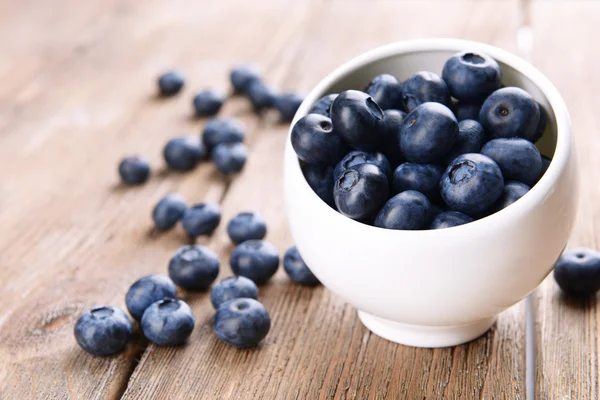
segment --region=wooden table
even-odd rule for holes
[[[281,271],[260,293],[273,318],[272,331],[258,350],[236,350],[218,341],[212,333],[209,294],[183,294],[194,310],[198,322],[187,347],[161,348],[146,342],[139,334],[124,354],[108,358],[90,357],[77,346],[72,333],[74,321],[85,310],[100,304],[124,305],[124,293],[135,279],[151,273],[164,273],[171,254],[188,241],[180,228],[164,234],[152,233],[149,214],[156,201],[168,192],[181,192],[190,202],[204,200],[220,202],[225,222],[238,211],[255,210],[267,216],[270,240],[283,252],[291,244],[282,205],[282,152],[288,128],[271,115],[255,118],[244,98],[228,101],[221,114],[242,118],[248,125],[251,156],[242,174],[228,182],[207,162],[188,175],[166,172],[160,152],[167,139],[183,132],[199,133],[205,121],[190,117],[192,91],[205,87],[228,88],[227,71],[240,60],[261,63],[268,82],[284,89],[309,90],[324,74],[351,57],[380,44],[418,37],[455,37],[479,40],[517,52],[517,33],[523,22],[533,28],[533,62],[556,84],[569,106],[576,136],[583,186],[581,208],[571,245],[598,246],[600,178],[600,78],[599,69],[600,1],[532,1],[527,18],[521,18],[521,4],[516,0],[448,1],[363,0],[165,1],[3,0],[0,5],[0,173],[0,399],[126,398],[131,399],[315,399],[319,398],[434,399],[521,399],[534,390],[538,399],[598,399],[598,310],[595,299],[580,302],[563,298],[550,278],[531,296],[533,313],[522,302],[504,313],[490,333],[466,345],[442,349],[414,349],[391,343],[368,332],[360,323],[354,310],[323,288],[309,289],[292,285]],[[155,172],[148,184],[133,189],[119,186],[115,169],[121,156],[139,152],[149,157]],[[154,97],[156,75],[172,67],[181,68],[188,76],[186,91],[176,99],[161,101]],[[211,238],[199,239],[222,256],[222,276],[229,275],[228,255],[232,249],[222,224]]]

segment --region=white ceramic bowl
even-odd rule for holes
[[[564,101],[552,83],[534,67],[520,58],[501,49],[479,43],[452,39],[429,39],[394,43],[362,54],[333,71],[311,91],[296,114],[294,122],[306,114],[317,100],[325,94],[363,88],[373,76],[389,72],[403,81],[416,71],[425,70],[440,74],[445,60],[458,51],[469,50],[484,52],[497,60],[502,68],[504,85],[522,87],[549,111],[549,123],[543,139],[537,144],[543,155],[553,158],[549,168],[539,182],[521,199],[509,207],[486,218],[461,226],[439,230],[409,231],[390,230],[366,225],[347,218],[330,208],[315,194],[306,182],[288,136],[285,154],[285,199],[292,235],[301,254],[313,272],[327,288],[358,309],[359,316],[365,326],[378,335],[395,342],[418,347],[442,347],[460,344],[478,337],[491,327],[499,313],[518,302],[537,287],[552,269],[567,242],[576,212],[578,186],[570,121]]]

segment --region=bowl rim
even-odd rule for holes
[[[295,175],[299,174],[302,188],[310,192],[320,206],[328,210],[322,210],[333,218],[341,218],[353,222],[357,228],[375,230],[380,233],[384,231],[391,235],[433,235],[442,236],[448,234],[466,233],[470,230],[479,230],[485,224],[491,225],[513,220],[528,213],[544,201],[567,166],[573,145],[570,117],[565,102],[556,88],[546,76],[530,63],[510,52],[488,44],[467,40],[447,38],[429,38],[395,42],[372,49],[351,59],[335,69],[319,82],[308,94],[300,106],[290,125],[287,138],[284,165],[292,168]],[[300,163],[291,144],[291,132],[295,123],[309,112],[316,101],[326,94],[326,90],[348,75],[374,62],[402,54],[438,51],[458,52],[471,50],[482,52],[517,71],[528,78],[548,100],[556,122],[556,145],[549,167],[537,183],[518,201],[493,214],[466,224],[443,229],[403,230],[388,229],[364,224],[344,216],[327,205],[311,188],[302,173]]]

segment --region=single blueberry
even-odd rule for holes
[[[207,123],[202,134],[202,139],[203,143],[210,152],[217,144],[225,143],[233,143],[244,142],[246,126],[240,120],[233,118],[212,118]]]
[[[227,226],[227,232],[233,243],[238,244],[251,239],[263,239],[267,232],[267,227],[264,218],[259,214],[255,212],[242,212],[233,217],[229,222]]]
[[[135,155],[133,156],[129,156],[123,159],[119,165],[118,170],[122,183],[129,185],[138,185],[146,182],[150,174],[150,167],[148,161],[142,156]]]
[[[131,338],[132,330],[131,320],[123,310],[119,308],[110,306],[103,306],[94,308],[81,315],[77,321],[74,328],[74,332],[77,343],[87,352],[93,355],[100,356],[109,356],[121,352]]]
[[[276,97],[276,93],[274,89],[266,85],[260,80],[252,80],[249,84],[247,88],[246,93],[254,109],[257,113],[274,106]]]
[[[400,134],[400,146],[403,154],[408,161],[425,164],[435,163],[441,161],[446,154],[452,149],[458,135],[458,122],[450,109],[442,104],[430,102],[424,103],[417,107],[406,116],[402,122]]]
[[[326,203],[332,207],[335,207],[333,196],[334,178],[334,167],[329,165],[319,165],[305,164],[302,168],[303,174],[309,185],[318,196]]]
[[[449,153],[445,157],[446,164],[450,163],[457,157],[463,154],[470,153],[479,153],[485,142],[485,131],[479,122],[471,119],[466,119],[459,122],[458,127],[458,135],[454,144]]]
[[[263,240],[249,240],[238,245],[231,254],[230,261],[230,265],[234,275],[247,277],[252,280],[258,285],[265,283],[274,275],[278,268],[279,264],[279,255],[276,247],[270,243]]]
[[[247,147],[242,143],[222,143],[214,147],[211,153],[212,159],[217,169],[224,175],[231,175],[239,172],[244,168],[248,155]]]
[[[260,69],[254,65],[240,65],[233,68],[230,74],[230,80],[235,93],[243,94],[246,93],[249,85],[252,81],[260,81],[261,79]]]
[[[455,211],[459,211],[472,217],[477,217],[490,208],[502,195],[504,185],[501,171],[495,161],[485,155],[468,153],[458,157],[449,165],[444,173],[440,182],[441,195],[446,204]]]
[[[222,106],[225,101],[225,95],[220,91],[212,89],[204,89],[196,94],[193,99],[193,105],[196,115],[200,117],[213,116],[217,114],[220,110]]]
[[[197,237],[203,235],[210,235],[216,228],[219,224],[221,219],[221,214],[219,206],[217,204],[209,203],[199,203],[185,210],[182,216],[182,224],[185,231],[192,237]]]
[[[593,249],[585,248],[576,248],[567,250],[562,254],[557,263],[554,270],[554,278],[561,289],[568,295],[585,297],[593,295],[600,289],[600,252]]]
[[[525,139],[517,138],[509,139],[494,139],[486,143],[481,150],[481,153],[491,158],[497,163],[501,170],[505,180],[514,180],[522,182],[530,186],[536,183],[541,175],[542,167],[542,161],[541,156],[535,145]]]
[[[371,153],[355,150],[348,153],[336,166],[334,170],[334,179],[337,179],[345,171],[355,166],[366,163],[376,165],[385,175],[389,182],[392,177],[392,170],[389,162],[385,156],[381,153]]]
[[[400,131],[402,122],[407,114],[403,111],[392,109],[384,110],[385,129],[383,131],[383,135],[379,149],[387,158],[393,168],[406,160],[405,159],[400,148]]]
[[[442,167],[432,164],[418,164],[407,162],[398,166],[394,172],[392,182],[392,189],[394,193],[400,193],[404,191],[411,190],[417,191],[423,193],[431,201],[436,201],[440,199],[439,188],[439,184],[443,171]]]
[[[206,157],[206,149],[197,136],[183,136],[174,138],[168,141],[163,150],[163,157],[169,168],[178,171],[189,171],[195,168],[202,159]]]
[[[472,102],[483,99],[501,87],[502,74],[499,65],[494,59],[484,54],[470,51],[465,51],[457,54],[448,59],[444,65],[443,69],[442,76],[448,87],[452,96],[461,101],[467,101]]]
[[[136,281],[129,289],[126,295],[125,299],[127,307],[131,315],[138,321],[141,319],[144,312],[150,305],[165,298],[176,298],[177,294],[177,289],[174,283],[168,276],[161,274],[155,274],[143,277]]]
[[[375,151],[378,147],[382,139],[386,127],[383,112],[379,106],[373,98],[364,92],[353,90],[348,90],[338,95],[332,104],[331,109],[331,118],[335,132],[354,148],[358,150],[369,151]]]
[[[507,181],[504,186],[503,192],[501,196],[492,208],[492,212],[496,212],[507,207],[515,202],[527,193],[530,189],[530,187],[521,182],[513,181]]]
[[[442,229],[462,225],[473,221],[473,219],[467,215],[457,211],[446,211],[448,212],[443,212],[434,217],[432,222],[430,225],[430,229]]]
[[[414,74],[405,81],[402,87],[402,97],[404,109],[409,112],[425,102],[438,102],[450,108],[450,93],[447,84],[441,77],[434,73],[425,71],[421,71]]]
[[[187,290],[196,291],[205,291],[215,280],[219,272],[220,263],[217,254],[205,246],[197,245],[187,245],[178,249],[171,259],[168,268],[169,276],[175,284]]]
[[[218,309],[220,305],[229,300],[241,298],[248,298],[257,299],[259,293],[258,288],[252,280],[242,276],[233,276],[224,279],[215,284],[211,292],[211,301],[214,308]]]
[[[419,192],[412,190],[406,190],[394,196],[386,202],[379,212],[374,222],[375,226],[383,228],[399,230],[417,230],[426,229],[431,219],[431,205],[426,196]]]
[[[269,314],[264,306],[256,300],[248,298],[241,298],[228,301],[220,305],[213,319],[213,325],[214,331],[219,339],[232,346],[240,348],[254,347],[267,335],[270,329],[271,321]]]
[[[283,268],[291,280],[302,285],[311,286],[319,284],[319,280],[315,276],[306,264],[295,246],[293,246],[286,251],[283,261]]]
[[[375,215],[388,198],[388,181],[385,175],[380,168],[375,165],[368,163],[358,165],[346,170],[336,179],[334,187],[334,200],[338,210],[347,217],[357,220],[364,220]]]
[[[188,304],[181,300],[167,298],[158,301],[149,306],[143,314],[141,321],[141,326],[145,337],[150,341],[160,346],[174,346],[183,345],[191,334],[195,324],[195,318]]]
[[[296,93],[289,93],[287,94],[279,95],[275,97],[274,103],[275,107],[279,112],[281,116],[284,121],[292,121],[297,111],[304,99],[304,97]]]
[[[181,195],[172,193],[165,196],[157,203],[152,212],[152,218],[157,228],[161,230],[167,230],[173,228],[177,222],[181,219],[186,208],[185,201]]]
[[[184,85],[184,76],[180,73],[176,71],[172,72],[168,72],[160,76],[158,80],[158,87],[160,95],[165,97],[174,95],[180,92]]]
[[[402,88],[401,84],[397,78],[389,74],[382,74],[373,78],[365,89],[365,91],[379,106],[383,110],[392,109],[396,109],[400,107],[402,103]]]
[[[299,159],[309,164],[334,165],[342,159],[349,149],[342,139],[333,128],[332,121],[327,117],[317,114],[308,114],[296,122],[291,132],[291,139],[292,145]]]
[[[543,135],[547,126],[548,119],[548,115],[546,110],[545,109],[541,104],[537,103],[537,104],[539,111],[539,121],[534,134],[530,139],[533,143],[537,142]]]
[[[336,93],[330,94],[323,97],[318,100],[313,106],[310,111],[310,113],[319,114],[331,118],[331,112],[330,114],[331,105],[335,99],[339,95]]]
[[[459,122],[467,119],[472,120],[478,120],[481,107],[482,103],[480,102],[474,102],[474,103],[459,101],[454,106],[454,113],[456,117]]]
[[[492,138],[506,138],[521,137],[533,142],[536,137],[536,131],[540,117],[540,110],[534,99],[526,92],[522,89],[515,87],[505,87],[494,92],[485,100],[480,111],[479,120],[488,134]]]

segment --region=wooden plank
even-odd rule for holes
[[[177,349],[148,346],[132,376],[123,397],[128,399],[161,398],[235,399],[264,398],[300,399],[335,398],[524,398],[524,308],[519,305],[503,314],[492,331],[468,345],[444,349],[415,349],[393,344],[368,332],[357,319],[355,311],[321,287],[312,289],[293,286],[280,270],[271,283],[262,287],[260,297],[270,311],[273,321],[272,330],[258,350],[236,350],[218,341],[212,333],[211,320],[213,313],[208,294],[187,295],[197,318],[197,326],[187,346]],[[348,58],[372,47],[395,40],[426,36],[456,36],[486,41],[514,50],[517,18],[517,3],[505,1],[500,9],[495,1],[477,2],[462,1],[440,2],[369,2],[345,0],[313,6],[304,29],[303,44],[278,79],[283,87],[308,89],[330,70]],[[246,168],[238,179],[234,180],[223,202],[225,221],[239,211],[256,210],[265,215],[269,226],[268,238],[283,252],[291,243],[283,212],[281,160],[287,128],[266,117],[262,123]],[[209,245],[222,256],[221,278],[231,274],[226,262],[232,248],[222,223]],[[426,25],[407,16],[425,15],[432,6],[438,8]],[[360,33],[356,28],[360,19]],[[463,16],[472,15],[467,21]]]
[[[599,248],[600,244],[597,229],[600,220],[599,191],[594,183],[599,180],[600,162],[598,155],[600,148],[600,122],[597,117],[600,100],[597,94],[600,87],[600,80],[595,66],[600,59],[600,50],[593,42],[600,32],[597,22],[600,18],[600,4],[596,2],[551,2],[533,1],[532,24],[535,33],[533,54],[535,63],[555,85],[561,93],[570,111],[575,138],[581,186],[579,212],[569,246]],[[535,293],[536,339],[536,397],[542,399],[597,399],[599,395],[598,345],[598,326],[599,310],[596,297],[588,300],[569,299],[561,294],[551,275]],[[569,27],[560,33],[555,30],[556,26]]]

